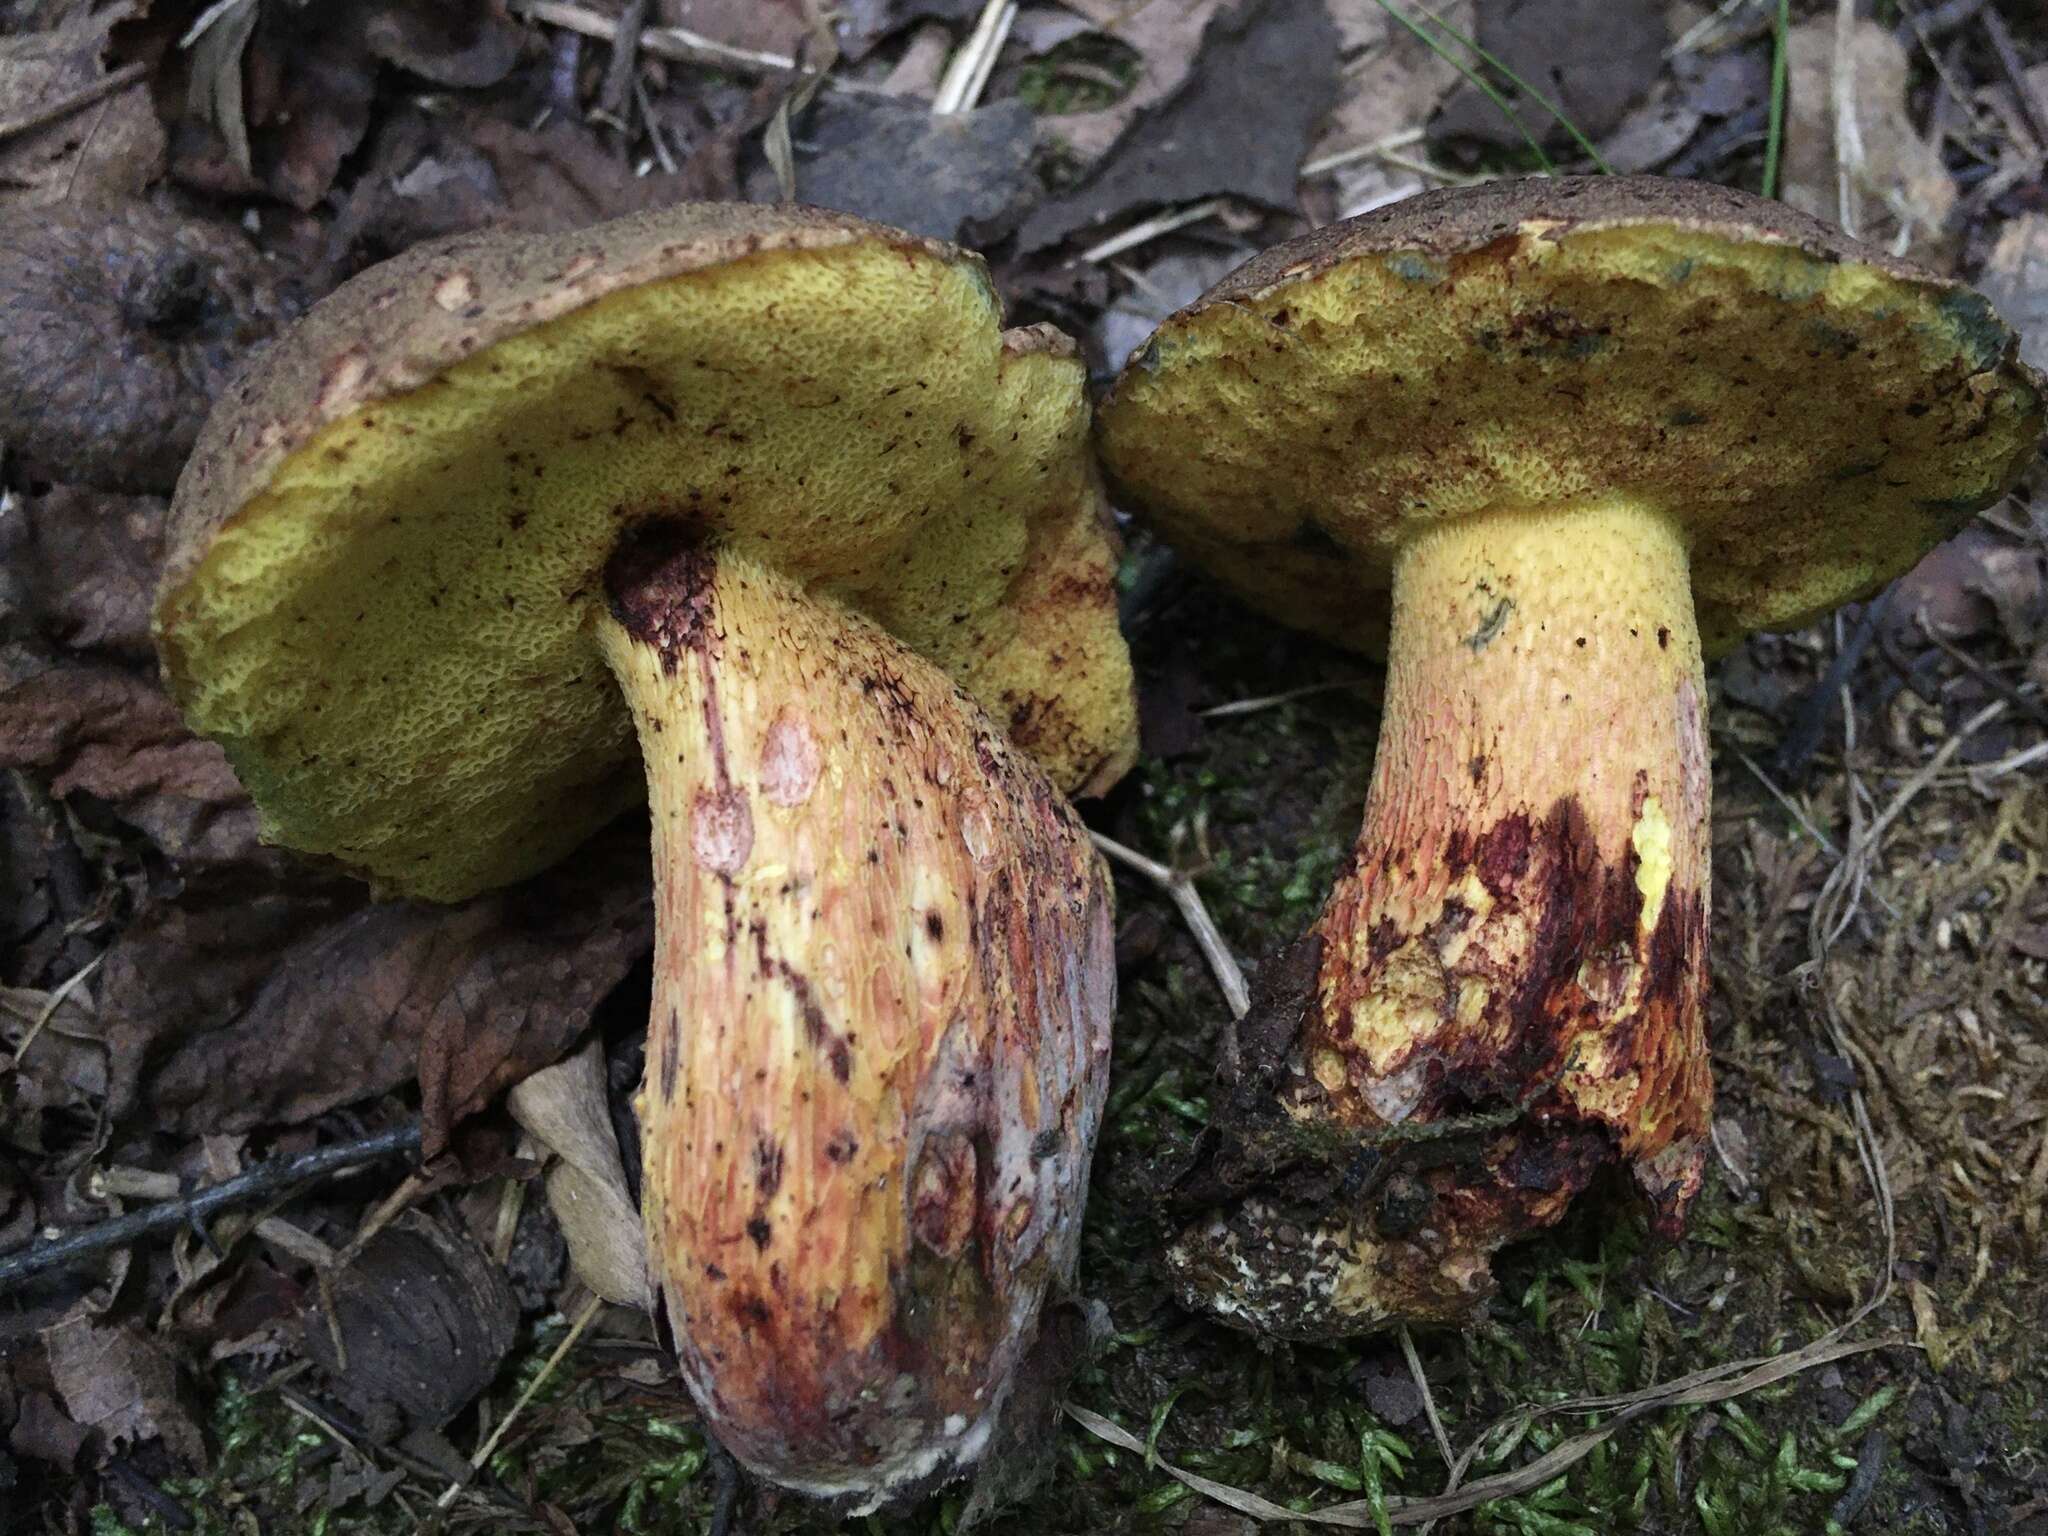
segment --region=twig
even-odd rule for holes
[[[1856,236],[1860,221],[1856,192],[1867,160],[1857,116],[1853,42],[1856,23],[1855,0],[1837,0],[1830,87],[1834,124],[1838,220],[1845,233]]]
[[[596,1315],[603,1303],[602,1296],[593,1294],[566,1334],[547,1358],[542,1367],[469,1461],[471,1473],[481,1468],[539,1389],[548,1379]],[[446,1509],[467,1484],[467,1478],[451,1483],[436,1501],[436,1508]]]
[[[1306,685],[1271,695],[1231,701],[1198,711],[1196,717],[1204,719],[1232,718],[1255,714],[1303,698],[1325,693],[1369,686],[1372,679],[1359,677]]]
[[[1883,622],[1896,590],[1895,582],[1864,607],[1857,623],[1820,680],[1802,700],[1793,721],[1774,755],[1773,768],[1779,776],[1796,785],[1803,777],[1819,747],[1838,698],[1846,701],[1846,683]]]
[[[1145,220],[1081,252],[1074,260],[1075,265],[1097,264],[1144,244],[1162,235],[1213,216],[1226,206],[1226,199],[1219,197],[1204,200]]]
[[[0,1294],[14,1288],[27,1278],[107,1250],[125,1246],[148,1235],[200,1222],[219,1210],[395,1154],[417,1151],[421,1139],[417,1123],[354,1141],[321,1148],[294,1158],[266,1161],[243,1174],[183,1197],[100,1223],[56,1241],[43,1243],[0,1259]]]
[[[1984,665],[1940,632],[1938,626],[1929,623],[1922,611],[1914,615],[1917,625],[1928,640],[1981,682],[1991,691],[2038,723],[2048,726],[2048,706],[2028,695],[2022,689]]]
[[[1154,882],[1174,903],[1191,930],[1224,995],[1234,1021],[1242,1017],[1249,1008],[1249,992],[1243,973],[1188,876],[1098,833],[1090,833],[1099,850]],[[1228,1033],[1220,1069],[1235,1066],[1234,1029]]]
[[[1398,1327],[1399,1342],[1412,1378],[1420,1394],[1428,1422],[1440,1453],[1447,1467],[1453,1464],[1455,1459],[1451,1445],[1434,1401],[1433,1394],[1413,1339],[1411,1329],[1405,1322]]]
[[[90,84],[20,116],[0,121],[0,141],[48,126],[77,111],[116,94],[142,78],[148,68],[146,62],[138,60],[122,66]]]
[[[935,115],[951,115],[971,110],[988,82],[1001,49],[1007,39],[1018,12],[1017,0],[987,0],[970,36],[952,60],[938,88],[930,111]]]
[[[639,35],[639,52],[670,61],[756,74],[785,72],[816,79],[832,89],[870,95],[887,95],[880,87],[827,74],[790,56],[736,47],[679,27],[645,27]],[[615,40],[616,19],[564,0],[530,0],[519,8],[530,20],[603,41]]]
[[[599,99],[601,110],[626,123],[633,106],[633,88],[640,44],[650,0],[628,0],[614,26],[611,41],[611,53]]]
[[[1434,1496],[1359,1500],[1310,1511],[1291,1509],[1251,1493],[1182,1469],[1161,1458],[1155,1465],[1187,1486],[1236,1511],[1261,1521],[1290,1521],[1344,1529],[1375,1530],[1383,1519],[1396,1526],[1418,1525],[1469,1511],[1489,1501],[1521,1495],[1556,1479],[1627,1425],[1661,1408],[1729,1401],[1820,1365],[1902,1342],[1889,1338],[1844,1343],[1831,1336],[1806,1348],[1764,1360],[1740,1361],[1741,1374],[1701,1373],[1637,1395],[1608,1420],[1566,1440],[1527,1464]],[[1064,1411],[1087,1431],[1120,1448],[1142,1456],[1144,1441],[1102,1415],[1069,1403]],[[1477,1443],[1453,1467],[1458,1474],[1471,1463]],[[1576,1410],[1584,1404],[1562,1404],[1536,1411]]]
[[[57,1013],[66,999],[96,971],[106,957],[103,952],[62,982],[50,994],[45,1004],[13,1053],[13,1059],[18,1064],[44,1028]]]
[[[1991,42],[2001,68],[2017,97],[2020,110],[2035,137],[2037,145],[2048,148],[2048,113],[2031,87],[2025,65],[2019,54],[2008,26],[1995,7],[1987,6],[1981,13],[1982,25]]]
[[[1303,164],[1297,173],[1301,180],[1320,176],[1362,159],[1383,158],[1390,152],[1406,148],[1424,140],[1427,131],[1419,126],[1396,132],[1369,143],[1354,146],[1318,157]]]

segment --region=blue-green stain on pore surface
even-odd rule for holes
[[[1446,277],[1446,268],[1419,252],[1398,252],[1386,257],[1386,265],[1395,276],[1408,283],[1435,283]]]
[[[1974,369],[1985,370],[1996,367],[2004,356],[2011,334],[1990,303],[1978,293],[1963,288],[1944,292],[1937,302],[1939,312],[1956,340],[1969,353]]]
[[[1704,424],[1709,419],[1706,415],[1687,407],[1678,407],[1671,412],[1667,419],[1667,425],[1674,427],[1686,427]]]
[[[1569,338],[1566,348],[1567,355],[1576,360],[1583,360],[1606,350],[1611,338],[1604,332],[1590,331]]]
[[[1838,483],[1857,478],[1874,473],[1880,466],[1880,461],[1869,461],[1840,466],[1831,472],[1830,479]]]
[[[1773,278],[1770,289],[1772,296],[1785,303],[1801,303],[1825,291],[1828,281],[1830,264],[1795,247],[1778,247],[1772,253],[1775,258]]]
[[[1683,257],[1672,264],[1666,271],[1666,282],[1673,287],[1684,284],[1694,272],[1696,265],[1695,259],[1691,257]]]

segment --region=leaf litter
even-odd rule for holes
[[[1124,1017],[1085,1260],[1109,1322],[1069,1401],[1121,1448],[1069,1427],[1056,1474],[1015,1528],[1247,1528],[1166,1476],[1171,1463],[1239,1507],[1298,1521],[1322,1489],[1351,1489],[1345,1523],[1440,1519],[1445,1530],[1604,1528],[1628,1508],[1718,1531],[1920,1510],[1942,1530],[2041,1506],[2040,1445],[2048,1371],[2028,1322],[2048,1170],[2048,894],[2041,867],[2044,520],[2016,503],[1900,585],[1824,727],[1804,786],[1755,778],[1855,626],[1760,639],[1723,667],[1715,1041],[1729,1173],[1685,1246],[1654,1254],[1592,1216],[1523,1253],[1489,1331],[1417,1341],[1413,1372],[1381,1343],[1279,1359],[1172,1310],[1155,1276],[1157,1175],[1198,1127],[1224,1013],[1179,913],[1197,895],[1221,954],[1271,955],[1300,926],[1351,830],[1363,784],[1332,767],[1373,720],[1353,667],[1247,618],[1171,568],[1138,607],[1141,678],[1200,724],[1094,816],[1108,836],[1187,871],[1185,890],[1125,879]],[[11,430],[0,473],[0,1251],[196,1182],[259,1159],[414,1124],[451,1153],[401,1181],[389,1168],[213,1221],[206,1237],[156,1238],[31,1289],[0,1343],[1,1476],[77,1525],[97,1506],[137,1529],[209,1501],[377,1521],[442,1501],[455,1521],[708,1519],[718,1482],[631,1285],[632,1085],[648,926],[643,834],[621,827],[580,876],[442,913],[385,906],[260,844],[253,814],[215,751],[183,734],[154,680],[145,626],[162,492],[177,444],[76,464]],[[1541,37],[1528,4],[1390,6],[1444,45],[1437,53],[1380,6],[1273,0],[1082,0],[1020,7],[959,115],[929,111],[989,8],[966,0],[853,0],[828,16],[837,59],[821,74],[815,6],[646,5],[620,75],[617,6],[373,6],[353,32],[274,4],[181,48],[199,8],[66,13],[0,42],[0,198],[113,211],[144,195],[251,253],[281,315],[417,240],[499,224],[558,229],[673,200],[774,188],[763,136],[778,117],[799,192],[982,243],[1021,318],[1058,320],[1110,367],[1147,326],[1261,244],[1415,190],[1528,164],[1526,132],[1566,159],[1577,143],[1463,37],[1555,102],[1611,163],[1758,184],[1773,45],[1759,7],[1614,5]],[[2028,78],[2048,67],[2048,35],[1913,4],[1895,33],[1798,6],[1788,49],[1787,194],[1982,282],[2038,346],[2041,151]],[[422,1283],[439,1397],[349,1397],[397,1298]],[[1468,1515],[1426,1501],[1444,1476],[1416,1400],[1440,1410]],[[764,1529],[809,1529],[800,1506],[757,1493],[748,1511]],[[276,1452],[298,1433],[324,1450],[268,1495]],[[583,1041],[561,1109],[537,1072]],[[491,1323],[474,1339],[436,1323],[453,1297]],[[1871,1211],[1896,1217],[1895,1254],[1868,1244]],[[365,1342],[328,1326],[338,1289]],[[933,1529],[968,1509],[938,1505],[901,1527]],[[1516,129],[1459,66],[1515,105]],[[1629,1482],[1670,1445],[1673,1474]]]

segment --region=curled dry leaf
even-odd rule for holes
[[[207,122],[191,112],[172,140],[171,172],[176,181],[218,197],[271,196],[303,211],[316,208],[332,186],[343,163],[358,147],[368,126],[377,77],[358,15],[351,7],[266,5],[256,8],[254,27],[239,49],[207,48],[205,33],[193,51],[170,56],[159,76],[159,90],[184,91],[183,71],[210,71],[198,98]],[[239,13],[230,11],[215,26],[234,26]],[[237,127],[247,133],[246,149],[238,142]]]
[[[1212,19],[1223,7],[1223,0],[1072,0],[1068,7],[1086,17],[1101,33],[1132,48],[1142,61],[1141,73],[1129,92],[1110,106],[1093,111],[1059,115],[1048,120],[1048,132],[1086,166],[1099,160],[1142,115],[1168,102],[1187,80]]]
[[[493,0],[444,0],[427,7],[410,0],[379,0],[361,18],[362,36],[372,55],[420,78],[443,87],[476,89],[499,84],[512,72],[524,44],[522,31]]]
[[[628,1187],[607,1100],[605,1066],[601,1043],[594,1039],[572,1055],[512,1086],[508,1100],[509,1110],[522,1127],[556,1158],[545,1173],[548,1201],[563,1230],[577,1278],[606,1300],[647,1310],[652,1304],[640,1214]]]
[[[258,844],[258,818],[217,746],[189,735],[156,685],[113,665],[15,654],[0,658],[0,764],[45,776],[55,796],[90,795],[143,834],[169,862],[177,880],[143,905],[109,949],[101,978],[103,1020],[113,1065],[108,1108],[118,1116],[145,1108],[165,1130],[239,1130],[302,1119],[402,1084],[419,1064],[436,1147],[451,1123],[479,1109],[507,1084],[553,1059],[587,1026],[590,1010],[651,942],[643,833],[593,844],[573,866],[464,906],[367,905],[360,888]]]

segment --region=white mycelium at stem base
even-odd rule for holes
[[[692,547],[654,531],[613,560],[600,642],[631,707],[646,763],[654,824],[658,938],[641,1119],[649,1247],[688,1383],[714,1432],[744,1462],[786,1484],[872,1502],[977,1457],[1009,1390],[1048,1291],[1073,1275],[1092,1139],[1101,1113],[1115,991],[1109,882],[1077,818],[1048,782],[944,675],[869,622],[753,560]]]

